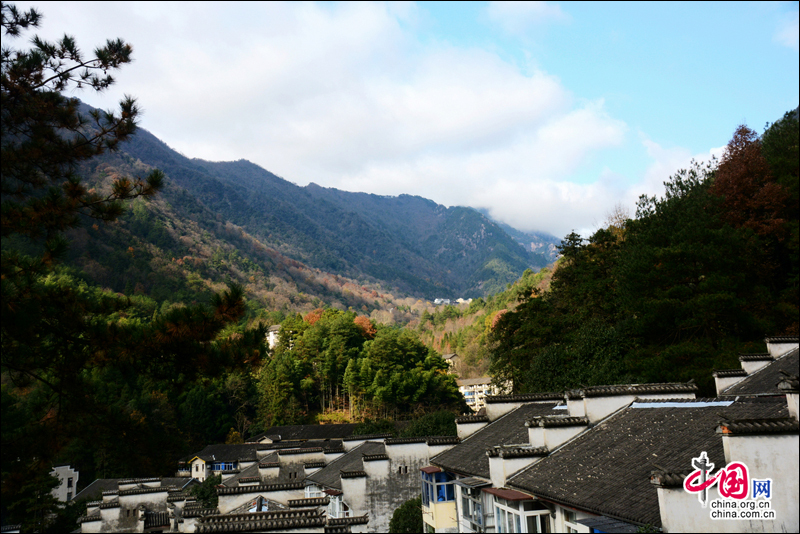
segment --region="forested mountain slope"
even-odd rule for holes
[[[219,221],[231,221],[265,245],[312,267],[353,278],[380,281],[414,295],[429,298],[487,295],[517,279],[533,263],[531,255],[495,223],[473,209],[460,207],[447,208],[425,199],[410,196],[386,197],[328,189],[312,184],[300,187],[244,160],[232,162],[212,162],[186,158],[145,130],[139,130],[134,138],[123,145],[121,152],[147,165],[161,169],[170,182],[192,197]]]

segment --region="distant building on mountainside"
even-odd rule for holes
[[[487,396],[504,394],[508,388],[502,389],[492,384],[492,377],[484,377],[469,379],[457,380],[457,384],[462,395],[465,399],[468,406],[475,412],[485,407],[485,400]]]
[[[455,353],[447,353],[442,355],[442,357],[449,366],[449,372],[453,372],[456,364],[460,361],[460,357]]]
[[[279,336],[281,325],[273,325],[269,327],[266,337],[269,349],[272,350],[277,346],[279,340]]]
[[[75,494],[79,478],[79,472],[68,465],[61,465],[53,468],[51,474],[57,477],[60,482],[59,486],[53,489],[52,493],[56,499],[62,502],[67,502],[71,500]]]

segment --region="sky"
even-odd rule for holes
[[[739,123],[758,131],[798,106],[798,2],[710,3],[604,3],[498,2],[365,3],[17,2],[19,8],[35,7],[45,16],[39,28],[15,40],[3,36],[3,46],[25,47],[33,32],[51,41],[71,34],[87,55],[110,38],[122,38],[134,46],[134,62],[116,72],[117,84],[99,95],[78,89],[69,93],[96,107],[111,109],[126,94],[135,96],[144,112],[139,125],[188,157],[217,161],[247,159],[291,182],[385,195],[416,194],[447,206],[462,205],[487,209],[494,218],[525,231],[547,231],[561,238],[574,229],[585,236],[601,226],[617,205],[634,214],[637,197],[663,193],[663,182],[692,161],[719,157]]]

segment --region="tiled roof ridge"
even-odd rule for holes
[[[538,426],[541,427],[554,427],[577,426],[586,426],[590,423],[586,416],[567,416],[555,415],[553,416],[542,416],[527,420],[524,423],[526,427]]]
[[[263,520],[268,520],[317,517],[324,517],[325,512],[315,507],[308,508],[280,509],[256,512],[246,512],[223,514],[215,514],[204,519],[203,524],[216,523],[223,523],[234,522],[244,520],[258,521]]]
[[[288,505],[290,508],[303,507],[314,507],[321,506],[329,504],[330,500],[328,496],[324,497],[318,497],[295,499],[288,499]]]
[[[436,437],[429,437],[426,441],[428,445],[437,445],[458,444],[461,440],[456,436],[440,436]]]
[[[511,394],[488,396],[485,397],[486,404],[495,403],[522,402],[544,400],[563,400],[564,396],[563,392],[556,393],[554,392],[549,392],[545,393],[521,394]]]
[[[109,502],[104,502],[99,505],[100,510],[101,509],[107,509],[116,508],[120,507],[120,504],[118,500],[114,500]]]
[[[397,438],[385,439],[385,445],[404,444],[425,443],[429,445],[456,444],[460,442],[460,439],[456,436],[425,436],[421,437]]]
[[[103,496],[110,495],[117,495],[119,491],[120,490],[106,490],[102,491],[102,493]]]
[[[672,403],[699,403],[722,402],[729,402],[730,399],[715,397],[687,398],[664,398],[654,399],[637,397],[632,401],[635,403],[646,403],[650,404],[665,403],[663,404]]]
[[[489,422],[488,416],[484,415],[464,415],[456,418],[455,420],[456,424],[478,423],[483,422]]]
[[[182,492],[179,492],[179,493],[168,495],[167,500],[167,502],[170,502],[185,501],[186,499],[189,495]]]
[[[369,444],[373,442],[365,442],[360,444],[348,453],[334,459],[329,463],[327,463],[324,469],[308,475],[307,479],[325,485],[319,478],[324,472],[337,472],[341,471],[340,467],[347,465],[346,463],[348,458],[357,451],[361,450],[363,455],[363,450],[369,450]]]
[[[340,518],[328,518],[328,525],[334,526],[343,525],[368,524],[369,520],[368,514],[364,514],[363,516],[355,516]]]
[[[238,479],[238,482],[241,483],[257,482],[261,480],[261,476],[252,476],[248,477],[242,477]]]
[[[797,419],[790,417],[772,418],[742,419],[726,421],[721,421],[717,431],[719,433],[729,435],[775,434],[795,434],[800,432],[800,424]]]
[[[201,524],[197,526],[196,532],[203,533],[207,532],[244,530],[257,531],[266,531],[290,529],[305,529],[324,526],[326,522],[324,514],[314,509],[304,509],[293,511],[259,512],[239,514],[225,514],[210,516],[203,519]]]
[[[326,441],[324,440],[309,440],[306,439],[302,440],[290,440],[278,442],[270,443],[258,443],[256,447],[256,451],[271,450],[289,449],[296,448],[300,448],[301,445],[309,441]]]
[[[712,376],[721,378],[728,377],[745,377],[749,374],[743,369],[721,369],[717,370],[712,370]]]
[[[413,437],[411,438],[394,438],[386,439],[385,442],[386,445],[401,444],[424,443],[428,440],[424,437]]]
[[[117,481],[118,485],[136,483],[157,482],[161,482],[161,477],[150,477],[148,478],[138,478],[122,479]]]
[[[393,434],[387,433],[382,434],[378,434],[358,435],[351,436],[343,439],[342,441],[354,441],[363,440],[380,439],[391,438]]]
[[[211,515],[215,515],[219,514],[219,509],[215,507],[215,508],[202,508],[192,508],[188,509],[184,508],[182,515],[183,518],[188,518],[205,517]]]
[[[771,354],[767,353],[740,353],[738,358],[740,362],[749,361],[770,361],[774,360]]]
[[[800,342],[800,337],[796,336],[773,336],[769,337],[766,337],[764,341],[767,343],[784,342]]]
[[[322,460],[318,461],[308,462],[304,463],[304,468],[309,469],[314,468],[325,467],[326,463]]]
[[[324,448],[322,453],[327,454],[331,454],[342,453],[346,452],[343,446],[338,446],[340,447]]]
[[[92,515],[81,516],[78,520],[78,522],[81,523],[98,521],[102,521],[102,517],[100,513],[90,514]]]
[[[689,473],[678,473],[661,470],[655,470],[651,472],[650,481],[654,485],[665,488],[674,488],[683,487],[684,480]]]
[[[166,492],[177,489],[175,486],[159,486],[157,487],[149,487],[135,488],[124,490],[120,490],[118,494],[120,496],[126,496],[131,495],[151,493]]]
[[[280,462],[262,462],[258,464],[260,469],[261,468],[267,468],[280,467]]]
[[[501,445],[487,448],[486,453],[488,457],[514,458],[547,456],[550,453],[546,447],[534,447],[527,445],[515,445],[511,446],[507,445]]]
[[[320,452],[323,452],[323,447],[309,447],[307,448],[301,448],[295,449],[281,450],[277,451],[279,456],[301,454]]]
[[[369,455],[366,454],[362,455],[362,461],[366,462],[386,460],[389,460],[389,456],[386,454],[379,454]]]
[[[586,387],[581,389],[583,397],[594,397],[620,395],[635,394],[674,393],[690,393],[697,392],[698,388],[696,384],[692,382],[686,383],[656,383],[634,384],[607,385]]]
[[[299,481],[297,482],[274,484],[264,484],[247,486],[229,487],[217,487],[217,495],[226,495],[242,493],[263,492],[297,489],[304,489],[304,482]]]
[[[340,477],[343,479],[358,478],[362,478],[368,476],[364,470],[347,470],[349,471],[340,470]]]

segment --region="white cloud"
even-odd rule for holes
[[[567,21],[568,17],[557,4],[550,3],[543,1],[491,1],[485,10],[489,20],[500,26],[507,33],[518,36],[524,36],[535,27],[544,23],[556,21]]]
[[[81,10],[53,3],[40,6],[58,33],[67,28],[86,49],[118,35],[134,44],[136,62],[122,69],[112,93],[87,101],[108,108],[124,93],[136,94],[146,111],[142,125],[187,156],[213,160],[248,159],[301,186],[313,181],[326,187],[393,195],[406,193],[428,197],[442,204],[487,207],[497,217],[525,230],[546,230],[563,236],[573,228],[585,229],[600,221],[626,191],[628,181],[608,169],[592,184],[572,183],[569,177],[600,151],[621,147],[628,127],[607,113],[602,100],[580,103],[554,76],[538,70],[526,75],[519,68],[484,50],[420,44],[403,26],[417,17],[414,6],[362,3],[325,5],[307,4],[194,4],[188,9],[182,4],[102,4]],[[528,21],[560,18],[558,6],[528,6]],[[492,9],[517,9],[500,5]]]
[[[800,12],[794,11],[786,14],[784,19],[775,33],[773,37],[774,41],[782,45],[793,49],[797,52],[800,48]]]

